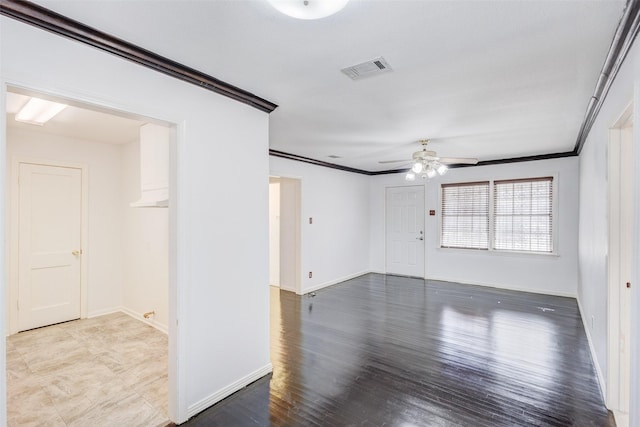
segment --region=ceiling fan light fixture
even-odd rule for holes
[[[345,7],[349,0],[268,0],[271,5],[280,12],[294,18],[308,20],[320,19],[335,14]]]
[[[473,165],[478,164],[478,159],[472,158],[462,158],[438,157],[436,152],[427,149],[429,139],[423,139],[419,141],[422,146],[422,151],[417,151],[412,154],[411,167],[405,177],[406,181],[414,181],[418,175],[424,180],[444,175],[448,170],[448,164],[464,164]],[[380,163],[398,162],[396,161],[382,161]]]
[[[448,168],[446,165],[442,164],[436,164],[438,165],[434,165],[436,170],[437,171],[439,175],[443,175],[447,172]]]

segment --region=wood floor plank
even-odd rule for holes
[[[602,401],[583,326],[575,299],[376,274],[368,274],[317,292],[315,296],[300,296],[273,288],[271,322],[271,354],[274,372],[201,413],[183,425],[190,426],[570,426],[616,426]]]

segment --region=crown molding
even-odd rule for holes
[[[381,171],[369,171],[353,168],[332,163],[318,160],[290,153],[269,149],[269,155],[271,156],[283,158],[287,159],[349,172],[370,176],[383,175],[408,172],[409,168],[385,170]],[[474,165],[464,164],[450,165],[449,168],[461,168],[483,166],[534,161],[545,160],[569,157],[574,157],[578,155],[575,151],[569,151],[567,152],[553,153],[509,158],[481,161]]]
[[[246,104],[265,112],[270,113],[276,109],[277,105],[244,90],[189,67],[59,14],[41,6],[25,0],[0,0],[0,14],[67,38],[83,43],[170,76]],[[476,166],[538,160],[579,155],[594,122],[602,106],[610,88],[640,29],[640,0],[628,0],[603,66],[593,94],[588,104],[585,116],[580,128],[574,150],[570,152],[485,161],[479,162]],[[350,172],[368,175],[377,175],[404,172],[404,169],[370,172],[270,149],[270,155]],[[454,165],[451,167],[466,167],[475,165]]]
[[[67,38],[71,39],[107,52],[164,74],[249,105],[262,111],[269,113],[276,109],[277,105],[258,96],[199,71],[162,56],[121,39],[105,33],[31,2],[22,0],[0,0],[0,14]]]
[[[348,172],[366,175],[374,175],[377,173],[363,170],[340,165],[310,158],[276,150],[269,149],[269,155],[271,156],[283,158],[300,162],[316,165]]]

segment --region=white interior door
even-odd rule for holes
[[[18,323],[20,331],[80,318],[81,310],[81,259],[82,169],[24,163],[19,164],[19,220]]]
[[[633,256],[633,160],[633,136],[632,109],[628,108],[610,132],[609,157],[609,280],[608,288],[609,355],[607,386],[607,405],[614,413],[617,427],[629,427],[631,360],[631,284]]]
[[[622,291],[619,302],[620,328],[620,411],[626,415],[629,411],[630,374],[631,376],[630,353],[631,340],[630,331],[630,303],[631,297],[630,290],[627,286],[631,279],[632,259],[632,231],[633,212],[632,161],[633,157],[632,150],[632,127],[627,127],[622,129],[620,152],[621,165],[620,172],[621,176],[620,183],[620,263],[621,282],[619,285]],[[622,427],[623,423],[617,422]]]
[[[404,187],[394,187],[386,189],[386,273],[418,277],[424,278],[424,244],[425,240],[424,229],[424,186],[406,186]]]

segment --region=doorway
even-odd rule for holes
[[[301,294],[301,270],[300,265],[301,253],[301,218],[301,183],[300,179],[275,176],[269,178],[269,192],[270,280],[270,284],[279,287],[284,290]]]
[[[629,105],[610,130],[608,175],[609,187],[609,253],[608,276],[608,364],[607,405],[613,412],[618,426],[625,427],[629,426],[630,383],[631,365],[630,353],[631,345],[631,327],[630,318],[632,253],[633,191],[632,173],[633,149],[633,106]]]
[[[386,249],[386,273],[414,277],[425,278],[424,268],[425,262],[425,238],[424,227],[425,223],[424,212],[424,186],[405,186],[401,187],[386,187],[386,213],[385,217]]]
[[[9,269],[7,284],[7,312],[9,316],[8,360],[34,365],[65,366],[63,356],[83,353],[94,368],[68,376],[69,380],[110,371],[128,373],[127,394],[143,396],[141,402],[154,400],[150,413],[161,413],[168,420],[170,394],[175,396],[175,379],[168,380],[169,278],[169,214],[167,208],[145,209],[131,207],[131,203],[141,198],[146,176],[141,163],[141,126],[150,123],[163,127],[169,137],[176,138],[169,124],[76,101],[20,88],[7,88],[6,147],[10,179],[7,185],[7,248]],[[64,103],[68,107],[42,126],[15,121],[15,112],[33,98]],[[64,335],[72,337],[66,345],[72,349],[72,340],[89,344],[85,350],[73,346],[73,351],[41,352],[38,361],[30,359],[29,338],[48,334],[50,338]],[[61,315],[57,312],[35,323],[24,323],[25,309],[33,306],[39,310],[26,310],[38,313],[62,307],[71,309]],[[133,351],[139,344],[145,345],[145,337],[151,337],[154,349],[161,348],[150,364],[145,348]],[[61,289],[46,288],[44,284],[76,282],[77,276],[82,284],[78,294],[76,285]],[[64,398],[79,398],[76,394],[85,390],[70,383]],[[93,387],[116,379],[104,377],[100,381],[84,380]],[[36,395],[46,397],[49,389],[43,382]],[[99,394],[99,390],[92,388],[83,393],[86,399]],[[20,334],[16,332],[53,324],[59,325]],[[18,393],[15,378],[11,376],[10,393]],[[149,383],[142,387],[142,374],[142,368],[148,374],[143,380]],[[84,320],[62,324],[58,323],[80,318]],[[167,164],[165,186],[169,178],[169,169]],[[121,350],[130,352],[120,358]],[[80,221],[80,231],[73,225]],[[85,208],[76,209],[77,203]]]

